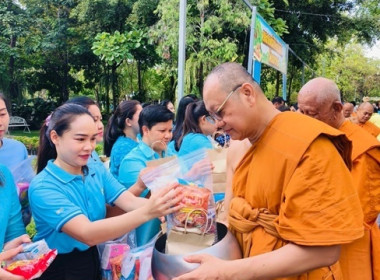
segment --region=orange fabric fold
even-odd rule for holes
[[[278,233],[274,224],[274,221],[278,216],[270,213],[268,209],[262,208],[258,209],[256,208],[252,208],[249,204],[244,198],[236,197],[231,200],[231,208],[229,214],[229,223],[232,233],[236,236],[241,248],[242,248],[244,257],[249,257],[252,245],[252,238],[251,234],[253,230],[257,227],[261,227],[269,234],[277,238],[281,238]]]

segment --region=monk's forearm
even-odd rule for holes
[[[308,271],[321,267],[329,266],[335,263],[339,259],[340,251],[340,245],[312,247],[300,246],[293,244],[288,244],[280,249],[260,255],[244,259],[228,262],[229,269],[225,270],[228,275],[226,279],[253,279],[257,280],[266,279],[271,279],[281,277],[286,277],[303,274]]]

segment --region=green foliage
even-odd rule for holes
[[[32,239],[36,234],[37,233],[36,228],[35,222],[33,218],[32,218],[30,222],[26,227],[26,231],[30,238]]]
[[[98,154],[99,155],[103,155],[104,154],[103,151],[103,144],[97,144],[95,148],[95,150]]]
[[[343,101],[361,101],[364,96],[379,96],[380,90],[380,77],[379,73],[380,65],[380,59],[372,59],[365,57],[361,45],[354,43],[344,45],[340,45],[336,40],[330,40],[326,46],[326,50],[324,53],[320,54],[317,60],[319,74],[335,81],[340,89]]]
[[[32,99],[23,99],[19,104],[13,103],[12,106],[12,115],[22,117],[26,119],[28,123],[31,127],[31,129],[39,129],[46,118],[57,106],[57,102],[50,100],[45,100],[41,98],[36,98]]]
[[[39,137],[33,136],[35,137],[25,136],[12,136],[12,138],[24,144],[28,151],[29,156],[30,155],[34,155],[38,153],[37,152],[39,145]]]

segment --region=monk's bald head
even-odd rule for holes
[[[351,117],[351,113],[352,114],[354,110],[354,106],[353,104],[349,102],[345,102],[343,105],[343,113],[345,118],[347,118]]]
[[[203,99],[207,109],[210,113],[218,122],[218,126],[230,134],[232,139],[240,139],[249,138],[252,142],[259,137],[264,130],[267,124],[278,112],[268,100],[260,87],[253,79],[246,69],[239,64],[235,63],[223,63],[212,70],[205,80],[203,90]]]
[[[255,86],[256,90],[260,91],[262,93],[260,86],[254,81],[252,77],[243,66],[237,63],[229,62],[228,63],[224,63],[215,67],[210,73],[207,77],[204,83],[204,87],[207,88],[208,84],[217,82],[221,89],[225,89],[224,90],[226,94],[233,89],[236,85],[240,85],[244,83],[250,83]]]
[[[331,80],[326,78],[318,77],[307,82],[301,89],[298,95],[298,106],[301,113],[305,114],[324,122],[336,128],[338,128],[344,121],[344,117],[342,113],[342,107],[340,95],[340,92],[336,84]]]
[[[357,110],[357,116],[359,123],[361,123],[363,124],[368,121],[371,117],[374,111],[374,108],[372,104],[368,102],[364,102],[360,104]]]

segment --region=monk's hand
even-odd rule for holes
[[[185,261],[191,263],[199,263],[200,265],[199,267],[191,272],[182,275],[173,279],[174,280],[193,280],[191,279],[197,280],[220,279],[230,279],[226,274],[228,265],[228,261],[222,260],[210,255],[202,254],[200,255],[195,255],[189,256],[184,258]]]

